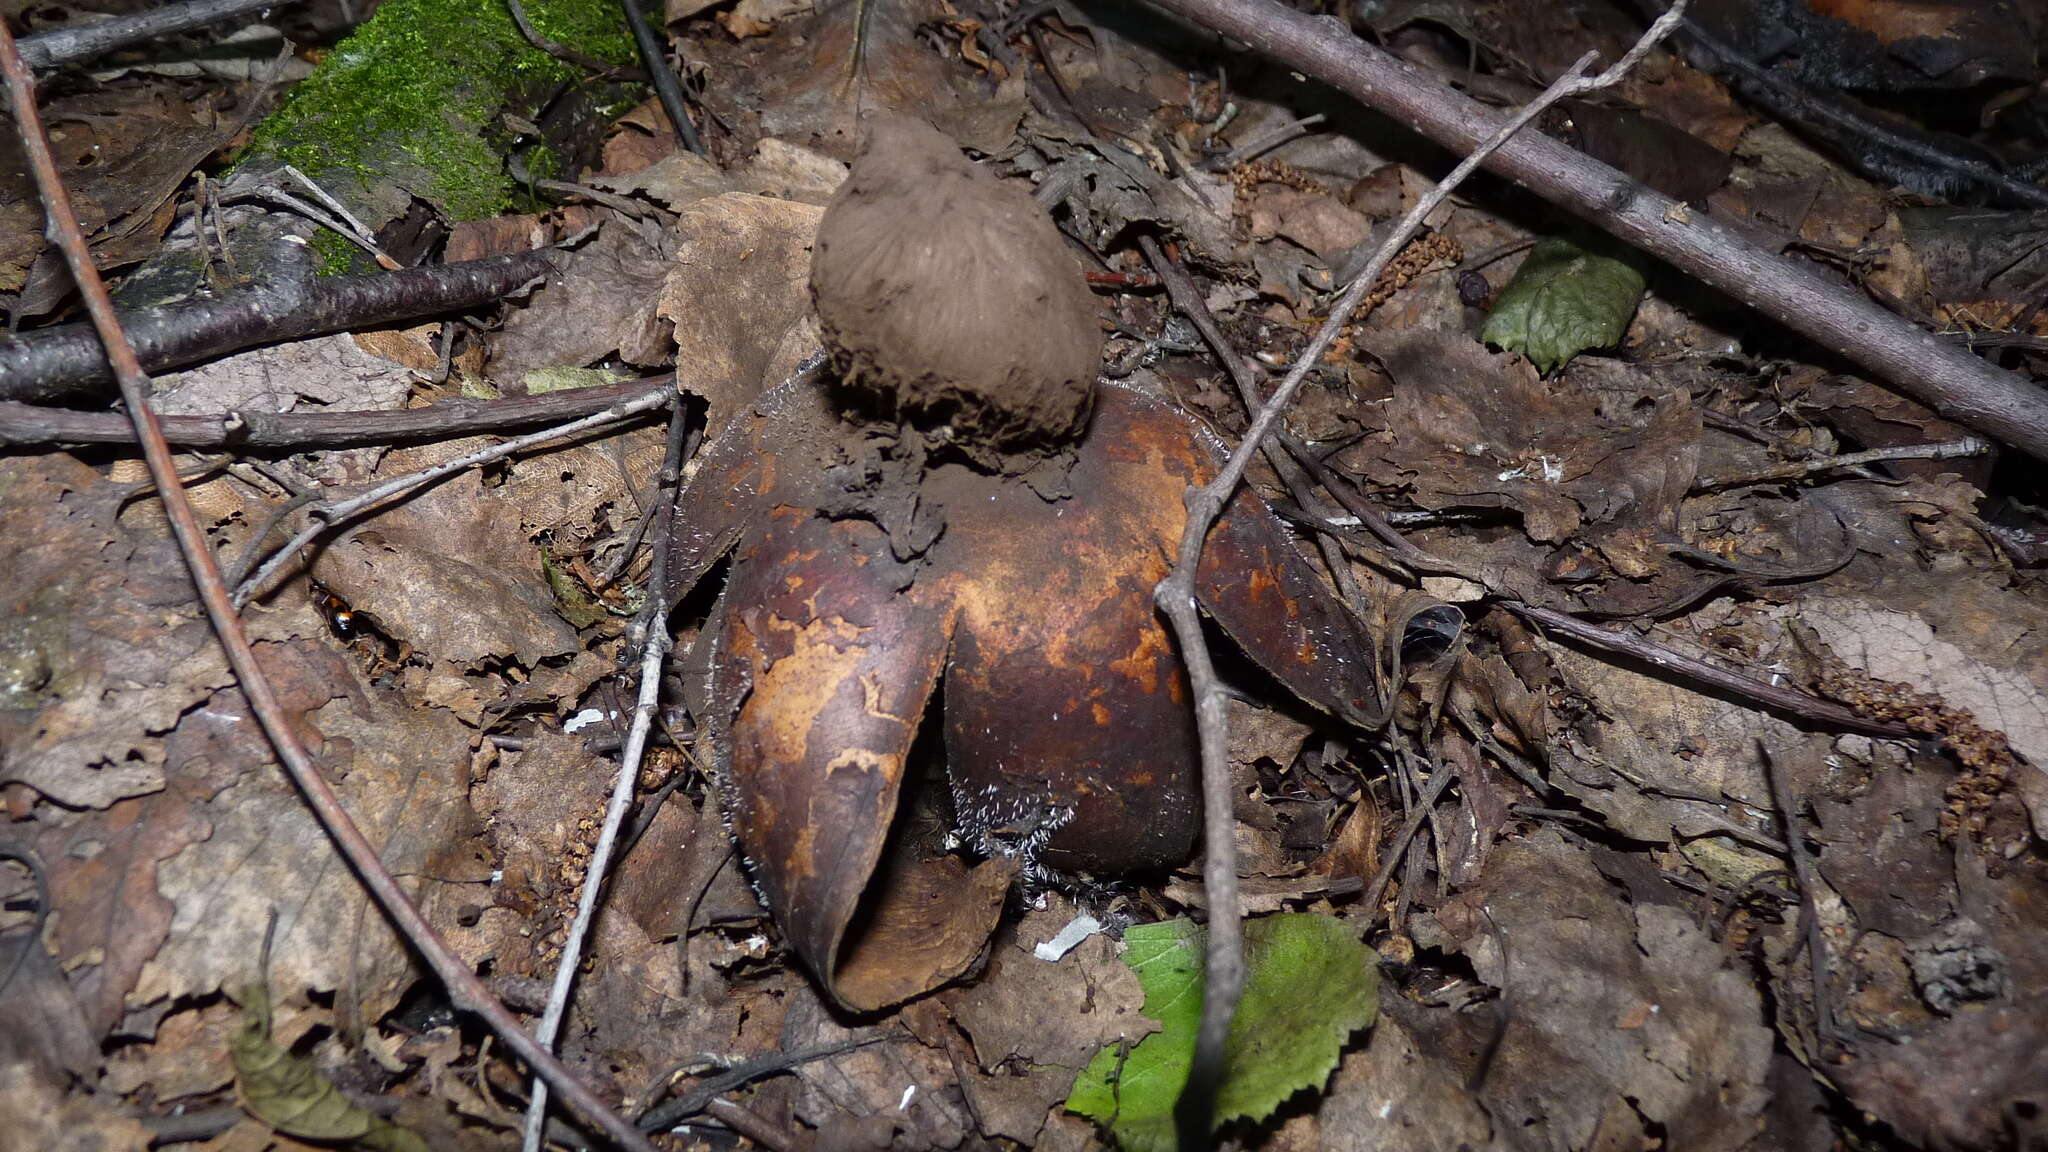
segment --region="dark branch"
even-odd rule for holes
[[[23,60],[32,68],[46,68],[90,59],[119,48],[142,43],[249,14],[292,5],[299,0],[196,0],[99,22],[51,30],[22,38],[18,45]]]
[[[459,399],[410,410],[267,413],[248,412],[201,416],[162,416],[165,440],[182,447],[212,449],[306,450],[460,437],[551,424],[599,412],[615,404],[670,387],[673,376],[665,374],[611,385],[494,400]],[[0,448],[90,443],[132,443],[136,437],[126,415],[114,412],[87,412],[0,401]]]
[[[304,286],[258,288],[220,300],[197,301],[121,313],[120,317],[146,372],[177,367],[259,345],[411,321],[490,305],[529,281],[554,270],[547,252],[528,252],[394,272],[318,279]],[[23,335],[0,335],[0,399],[49,404],[103,393],[113,381],[102,344],[90,325],[72,324]]]
[[[1756,249],[1727,227],[1550,138],[1526,132],[1491,155],[1487,167],[1785,325],[1952,419],[1985,432],[2039,459],[2048,460],[2048,394],[2026,380],[1945,343],[1801,263]],[[1458,154],[1465,154],[1496,132],[1506,117],[1460,94],[1440,80],[1356,38],[1338,21],[1294,11],[1272,0],[1150,0],[1156,7],[1238,41],[1417,130]]]

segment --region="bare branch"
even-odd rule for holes
[[[1589,53],[1463,160],[1395,226],[1367,265],[1338,298],[1325,321],[1259,413],[1228,463],[1212,483],[1188,493],[1188,516],[1175,567],[1155,589],[1155,601],[1174,629],[1194,692],[1201,754],[1205,848],[1203,878],[1213,910],[1208,932],[1206,985],[1199,1033],[1189,1079],[1174,1111],[1179,1144],[1184,1149],[1209,1147],[1217,1091],[1225,1070],[1225,1044],[1245,977],[1233,833],[1234,808],[1227,754],[1228,736],[1226,696],[1206,644],[1197,607],[1194,583],[1206,537],[1292,398],[1381,275],[1433,211],[1492,154],[1556,101],[1615,83],[1677,24],[1686,4],[1679,0],[1617,64],[1594,78],[1581,75],[1595,57]]]
[[[1800,262],[1757,249],[1733,229],[1659,193],[1555,140],[1528,132],[1496,150],[1486,167],[1788,327],[1950,418],[1982,431],[2041,460],[2048,460],[2048,392],[1932,335]],[[1458,93],[1443,82],[1354,36],[1337,20],[1298,12],[1272,0],[1149,0],[1154,6],[1248,45],[1285,66],[1314,78],[1459,152],[1496,135],[1501,115]]]
[[[88,59],[130,45],[143,43],[244,15],[290,6],[299,0],[192,0],[186,3],[176,4],[117,18],[43,32],[22,38],[19,43],[20,56],[30,68],[47,68]]]

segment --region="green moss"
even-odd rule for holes
[[[520,34],[503,0],[387,0],[372,17],[341,43],[259,128],[251,149],[252,163],[292,163],[348,200],[338,183],[351,175],[362,189],[395,179],[458,219],[482,219],[499,213],[509,201],[512,186],[487,136],[509,95],[577,78],[579,70],[532,47]],[[616,0],[524,0],[529,22],[544,36],[607,62],[624,63],[633,59],[633,45]]]
[[[524,158],[525,167],[529,175],[538,180],[560,179],[562,169],[562,161],[560,155],[545,144],[540,144],[528,151]]]
[[[315,274],[320,277],[343,275],[355,270],[357,254],[361,251],[352,241],[329,229],[322,228],[311,238],[310,245],[316,257]]]

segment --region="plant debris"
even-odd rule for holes
[[[1170,1140],[1206,927],[1242,914],[1253,968],[1241,1033],[1278,997],[1297,1027],[1232,1059],[1215,1143],[1238,1149],[2023,1149],[2043,1144],[2048,1088],[2048,499],[2036,426],[1901,392],[1941,365],[2013,381],[2024,401],[2048,375],[2042,70],[2026,5],[1697,1],[1673,36],[1600,96],[1557,106],[1514,145],[1557,163],[1467,183],[1433,209],[1310,370],[1206,546],[1195,591],[1224,689],[1237,906],[1203,873],[1190,680],[1154,601],[1199,484],[1463,145],[1413,134],[1520,105],[1589,50],[1612,62],[1641,34],[1645,12],[1614,0],[1337,6],[1243,0],[1289,39],[1203,31],[1203,0],[1040,6],[1013,0],[673,0],[643,61],[603,0],[523,0],[463,34],[460,3],[314,0],[37,72],[38,103],[88,241],[148,357],[201,348],[152,381],[204,541],[226,568],[283,565],[240,614],[281,717],[426,921],[523,1023],[541,1017],[584,892],[599,894],[555,1050],[600,1099],[668,1149],[1077,1150]],[[0,413],[0,530],[14,546],[0,632],[0,1147],[294,1152],[394,1126],[454,1152],[517,1147],[531,1070],[426,972],[319,830],[210,632],[125,417],[82,369],[45,389],[37,367],[98,356],[11,129],[0,134],[0,377],[18,384]],[[667,392],[673,404],[465,467],[321,529],[319,508],[540,427]],[[590,876],[640,693],[638,635],[673,633],[608,878]],[[1582,229],[1625,221],[1649,247],[1740,232],[1739,259],[1709,267],[1639,259]],[[1422,105],[1362,107],[1290,44],[1411,84]],[[119,23],[122,3],[15,6],[10,29],[71,34]],[[268,1023],[237,1007],[275,908]],[[1274,925],[1308,925],[1310,964],[1273,965]],[[1825,341],[1798,281],[1857,321]],[[555,1109],[548,1146],[593,1142]],[[675,71],[680,100],[650,98],[649,69]]]

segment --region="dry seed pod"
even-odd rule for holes
[[[944,421],[960,439],[993,446],[1054,442],[1077,435],[1085,425],[1103,338],[1082,271],[1050,219],[1022,192],[966,160],[952,140],[916,119],[878,119],[819,225],[810,283],[826,342],[844,379],[896,414]]]

